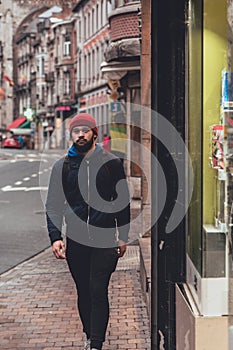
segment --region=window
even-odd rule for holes
[[[95,51],[93,49],[92,52],[92,79],[94,80],[96,74],[95,67],[96,59],[95,55]]]
[[[45,88],[46,87],[42,86],[42,91],[41,102],[42,106],[45,106]]]
[[[59,70],[57,73],[57,96],[60,97],[62,93],[61,84],[61,78]]]
[[[41,74],[44,75],[45,71],[45,59],[46,58],[42,57],[41,64]]]
[[[81,81],[83,77],[82,76],[82,69],[81,62],[81,58],[79,58],[78,65],[78,82],[82,82]]]
[[[88,39],[87,38],[87,19],[85,15],[84,20],[84,40]],[[82,43],[82,38],[81,41]]]
[[[64,95],[68,95],[69,96],[71,92],[71,73],[69,70],[68,72],[64,72]]]
[[[101,60],[104,60],[104,45],[105,44],[101,43]]]
[[[60,39],[61,38],[57,37],[57,55],[58,61],[61,56],[61,48]]]
[[[88,72],[87,59],[87,55],[85,55],[84,58],[84,62],[85,76],[85,85],[87,82],[88,76]]]
[[[88,14],[88,20],[87,27],[88,25],[87,30],[87,37],[89,38],[91,35],[91,24],[90,11]]]
[[[95,33],[95,16],[94,7],[92,10],[92,34]]]
[[[82,31],[81,26],[82,24],[81,19],[78,23],[78,40],[80,44],[82,41]]]
[[[103,0],[101,0],[100,5],[100,27],[104,26],[103,25],[103,19],[104,11],[103,4]]]
[[[88,83],[90,83],[91,73],[91,56],[89,52],[88,54]]]
[[[97,4],[96,7],[96,30],[100,29],[99,28],[99,4]]]
[[[54,103],[54,99],[55,93],[54,85],[52,85],[51,88],[51,105],[55,104]]]
[[[97,79],[99,76],[100,64],[100,60],[99,53],[100,55],[99,51],[99,47],[96,47],[96,65]]]
[[[229,258],[232,254],[232,246],[229,251],[233,235],[232,223],[233,217],[233,158],[232,154],[233,136],[232,130],[233,112],[232,65],[232,44],[231,40],[232,28],[229,24],[229,12],[230,8],[227,0],[216,1],[208,0],[188,0],[186,43],[186,116],[186,131],[188,148],[192,163],[193,173],[193,188],[191,202],[189,206],[187,220],[187,239],[186,280],[197,304],[200,314],[213,316],[231,314],[228,307],[232,308],[232,262]],[[218,295],[212,301],[211,292],[215,287],[218,291]],[[228,79],[232,80],[230,85]]]
[[[54,70],[54,60],[53,53],[51,53],[50,56],[50,71],[53,72]]]
[[[64,39],[64,48],[63,52],[64,56],[71,56],[71,37],[70,33],[66,33]]]

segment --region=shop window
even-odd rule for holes
[[[188,84],[187,89],[188,93],[187,104],[187,119],[188,131],[187,129],[189,143],[188,146],[193,168],[194,176],[194,187],[188,215],[188,227],[187,248],[189,256],[199,272],[201,273],[202,260],[201,256],[202,244],[202,118],[202,99],[203,95],[202,88],[202,74],[203,68],[202,61],[203,57],[202,22],[202,10],[201,1],[191,1],[189,4],[190,6],[188,14],[189,24],[186,38],[188,51],[186,57],[186,64],[187,80]]]
[[[187,282],[191,290],[201,314],[205,316],[228,314],[227,280],[229,268],[228,256],[229,252],[228,236],[230,238],[233,201],[233,179],[232,174],[233,154],[232,150],[233,100],[233,77],[231,71],[231,52],[228,48],[231,36],[228,32],[229,22],[227,15],[228,0],[190,0],[187,21],[187,49],[186,56],[187,88],[187,107],[186,112],[188,146],[193,168],[194,184],[192,198],[188,213],[187,238]],[[215,301],[211,300],[211,290],[218,289]]]

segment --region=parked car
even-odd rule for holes
[[[2,148],[14,148],[21,149],[22,147],[21,143],[20,142],[17,138],[11,137],[9,137],[5,139],[2,142]]]

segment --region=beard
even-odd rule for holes
[[[92,137],[91,140],[87,141],[85,141],[85,143],[81,145],[78,144],[78,141],[75,143],[74,144],[75,149],[80,153],[86,153],[90,150],[92,146],[94,141],[94,137]]]

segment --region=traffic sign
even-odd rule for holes
[[[121,110],[121,102],[111,102],[110,109],[112,113],[119,113]]]

